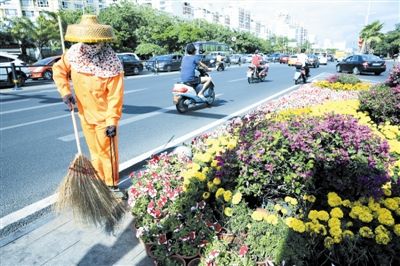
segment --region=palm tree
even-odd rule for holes
[[[366,25],[360,32],[360,36],[363,41],[362,45],[361,50],[360,52],[364,53],[368,53],[371,48],[371,44],[374,43],[378,43],[382,41],[383,36],[384,35],[380,32],[384,24],[378,21],[375,21],[370,24]]]

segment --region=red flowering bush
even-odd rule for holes
[[[400,86],[400,64],[396,64],[398,65],[394,65],[389,75],[387,80],[386,81],[386,85],[390,86],[388,87],[393,87]]]

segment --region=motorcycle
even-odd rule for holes
[[[205,104],[209,106],[212,105],[215,100],[215,93],[214,88],[215,86],[212,80],[211,80],[210,84],[203,94],[205,96],[205,100],[204,100],[198,96],[198,92],[202,89],[203,84],[191,84],[183,83],[179,82],[174,84],[172,91],[173,97],[173,102],[176,106],[177,111],[180,113],[185,113],[191,108],[196,106]],[[211,76],[204,69],[198,68],[199,73],[200,73],[199,77]]]
[[[219,71],[224,71],[225,69],[225,62],[223,61],[219,62],[217,62],[216,65],[216,70]]]
[[[299,84],[302,80],[304,82],[302,83],[307,83],[307,78],[305,68],[301,65],[295,65],[296,69],[296,70],[294,74],[294,79],[295,85]]]
[[[249,84],[250,84],[256,81],[263,82],[267,76],[269,67],[268,64],[265,64],[261,66],[263,67],[260,71],[259,69],[258,71],[256,66],[251,64],[251,65],[248,66],[247,75],[247,79]]]

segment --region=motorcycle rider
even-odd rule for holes
[[[223,64],[224,58],[221,54],[222,53],[218,52],[216,58],[216,69],[218,69],[219,65],[222,64]]]
[[[260,50],[256,49],[254,55],[253,53],[251,64],[254,65],[256,73],[257,77],[258,76],[260,72],[264,70],[264,67],[262,65],[263,59],[261,55],[259,55],[259,51]]]
[[[181,82],[188,84],[191,86],[196,87],[199,83],[203,84],[202,88],[197,94],[203,101],[207,101],[204,96],[203,93],[208,87],[211,82],[211,77],[199,77],[195,75],[195,71],[198,66],[203,67],[206,71],[210,71],[208,67],[202,62],[200,56],[195,55],[196,49],[193,43],[189,43],[186,48],[186,55],[182,58],[181,69]]]
[[[307,64],[309,59],[308,57],[305,53],[306,50],[303,47],[301,50],[301,53],[297,54],[297,62],[299,65],[300,63],[303,69],[304,67],[305,71],[306,77],[308,77],[310,76],[309,72],[310,72],[309,68]]]

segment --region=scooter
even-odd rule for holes
[[[205,100],[204,100],[198,96],[198,92],[203,88],[203,84],[191,84],[183,83],[179,82],[174,84],[172,91],[173,97],[173,102],[176,106],[177,111],[180,113],[185,113],[191,108],[196,106],[205,104],[209,106],[212,105],[215,100],[215,93],[214,88],[215,86],[212,80],[208,87],[204,92]],[[210,76],[202,67],[197,69],[200,73],[199,77]]]
[[[223,61],[219,61],[221,62],[217,62],[216,65],[216,70],[219,71],[224,71],[225,69],[225,62]]]
[[[264,64],[262,65],[263,69],[261,70],[257,70],[256,66],[252,64],[248,66],[247,75],[247,79],[249,84],[253,83],[256,81],[263,82],[267,76],[268,74],[269,66],[268,64]]]
[[[296,69],[295,73],[294,74],[294,78],[295,85],[299,84],[300,82],[307,83],[307,78],[305,68],[301,65],[295,65]]]

